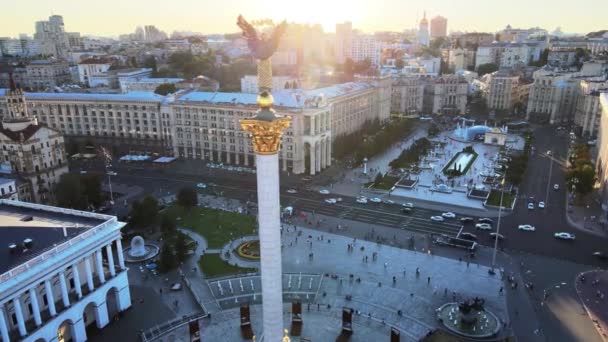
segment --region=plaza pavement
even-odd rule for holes
[[[603,270],[595,270],[582,273],[577,277],[575,286],[579,297],[582,302],[589,317],[593,321],[598,332],[604,341],[608,341],[608,271]]]

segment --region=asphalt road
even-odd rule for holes
[[[567,133],[558,134],[554,126],[536,129],[534,142],[535,152],[531,155],[514,213],[505,213],[501,220],[500,233],[507,238],[498,245],[506,251],[515,250],[568,260],[590,265],[607,266],[606,262],[601,262],[591,255],[594,251],[603,250],[608,252],[608,240],[570,227],[566,219],[566,194],[564,182],[568,143]],[[457,219],[447,219],[443,222],[432,222],[430,216],[441,215],[441,211],[416,207],[412,214],[403,214],[398,204],[371,203],[358,205],[352,197],[342,197],[342,201],[335,204],[326,204],[323,199],[337,195],[322,195],[317,192],[306,190],[308,184],[299,177],[281,174],[281,202],[283,206],[292,206],[297,210],[347,219],[370,224],[370,230],[375,224],[422,233],[457,235],[462,226]],[[177,164],[166,168],[143,168],[125,164],[117,164],[112,168],[119,173],[113,177],[113,182],[140,186],[150,193],[168,192],[175,193],[183,186],[204,182],[212,185],[199,191],[236,199],[255,202],[256,182],[254,174],[230,172],[205,168],[202,163],[191,162],[190,166]],[[474,224],[464,225],[463,231],[476,233],[479,243],[494,246],[487,232],[475,231]],[[531,195],[537,201],[546,201],[546,209],[527,210],[527,199]],[[565,241],[554,238],[554,232],[568,232],[576,234],[576,241]],[[521,224],[530,224],[536,227],[536,232],[519,231],[516,227]],[[103,170],[101,164],[86,164],[75,168]],[[193,174],[175,173],[174,169],[186,169]],[[446,206],[445,210],[455,212],[459,219],[458,209]],[[285,191],[291,188],[297,189],[297,194],[290,194]],[[560,191],[553,190],[553,184],[560,184]],[[552,157],[546,155],[546,150],[552,150]],[[319,181],[319,176],[312,181]]]

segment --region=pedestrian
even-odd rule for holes
[[[447,296],[448,290],[446,287],[444,290],[444,296]]]
[[[427,284],[430,284],[431,279],[430,275],[428,278],[427,276]]]

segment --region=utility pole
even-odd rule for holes
[[[112,157],[110,153],[103,147],[100,148],[100,149],[104,159],[104,163],[106,175],[108,176],[108,183],[110,194],[110,205],[114,205],[113,193],[112,189],[111,180],[111,174],[108,168],[111,167]]]
[[[497,228],[494,245],[494,249],[492,258],[491,269],[489,272],[491,274],[495,274],[494,268],[495,268],[496,257],[497,253],[497,247],[499,239],[500,229],[501,217],[503,201],[504,190],[504,186],[506,178],[507,173],[506,170],[501,183],[501,191],[499,207],[499,211],[497,223]]]

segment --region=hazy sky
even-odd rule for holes
[[[298,22],[316,22],[322,24],[326,31],[334,32],[335,23],[350,20],[355,28],[370,32],[382,30],[401,31],[407,28],[413,28],[425,9],[428,16],[441,15],[448,18],[448,30],[496,31],[509,24],[515,27],[527,28],[533,26],[540,26],[551,31],[560,25],[564,32],[586,32],[608,28],[608,0],[580,0],[576,1],[560,0],[441,0],[412,1],[396,0],[192,0],[20,0],[16,1],[4,1],[0,13],[0,36],[16,36],[20,33],[33,34],[35,21],[44,20],[53,13],[63,15],[67,30],[85,34],[114,35],[133,32],[137,25],[153,24],[170,34],[173,30],[186,30],[205,33],[237,32],[236,18],[239,13],[250,19],[269,17],[276,20],[285,19]]]

